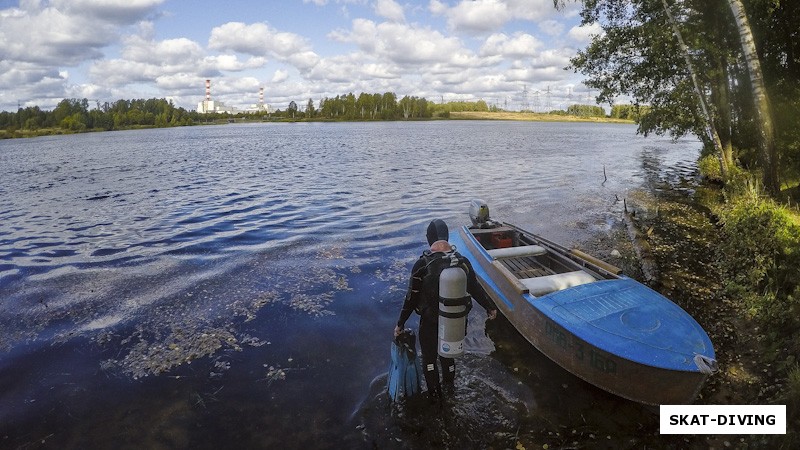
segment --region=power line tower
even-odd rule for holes
[[[573,101],[573,89],[570,85],[568,88],[567,100],[567,104],[564,109],[565,110],[567,110],[571,105]]]
[[[551,94],[551,89],[549,85],[548,85],[546,90],[545,99],[545,106],[546,112],[548,112],[552,110]]]
[[[521,110],[526,111],[524,110],[529,110],[530,107],[528,101],[528,90],[527,85],[523,85],[522,98]]]

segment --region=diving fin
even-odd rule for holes
[[[394,401],[398,401],[401,396],[408,398],[420,392],[421,390],[420,380],[421,374],[421,366],[416,351],[416,336],[413,331],[409,329],[405,329],[400,335],[393,340],[391,348],[391,360],[388,378],[388,391],[390,398]]]
[[[393,340],[391,348],[391,360],[388,375],[388,392],[390,397],[393,401],[397,401],[401,393],[400,391],[402,386],[402,379],[405,369],[402,364],[402,356],[399,348]]]

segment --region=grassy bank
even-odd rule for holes
[[[4,139],[27,138],[46,136],[53,136],[113,131],[138,130],[142,129],[169,128],[188,126],[211,125],[219,125],[233,123],[227,119],[216,119],[211,121],[189,122],[185,124],[164,127],[152,125],[133,125],[117,127],[112,130],[100,128],[91,128],[79,130],[73,130],[61,128],[18,129],[12,130],[6,130],[0,129],[0,140]],[[250,120],[238,118],[234,122],[261,122],[261,120]]]
[[[752,189],[722,191],[718,186],[700,186],[687,195],[663,188],[635,194],[630,200],[637,212],[632,221],[647,241],[658,274],[653,286],[685,309],[706,329],[716,349],[720,372],[710,378],[696,403],[703,404],[787,404],[788,423],[786,436],[714,436],[693,438],[691,446],[777,448],[796,448],[800,440],[800,368],[797,358],[800,348],[797,338],[800,322],[800,214],[760,195]]]
[[[75,131],[60,129],[62,128],[42,128],[33,130],[29,129],[9,130],[4,130],[0,129],[0,139],[26,138],[44,136],[75,134]]]
[[[463,120],[500,120],[523,121],[565,122],[584,122],[607,123],[617,123],[632,124],[635,122],[631,120],[616,119],[604,117],[582,117],[570,115],[550,114],[527,112],[450,112],[450,119]]]

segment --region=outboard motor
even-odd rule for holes
[[[493,224],[489,216],[489,209],[487,204],[483,201],[478,199],[473,199],[470,204],[469,215],[473,225],[480,228],[487,228],[492,226]]]
[[[439,309],[438,332],[438,354],[443,357],[450,358],[463,356],[463,345],[466,333],[466,324],[467,316],[471,307],[471,298],[467,292],[467,277],[465,272],[458,264],[458,259],[454,254],[450,254],[451,261],[450,266],[442,270],[439,279]]]

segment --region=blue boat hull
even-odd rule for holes
[[[540,244],[546,251],[547,258],[557,258],[559,271],[574,270],[592,274],[590,281],[541,295],[532,295],[527,287],[536,284],[535,278],[515,280],[508,269],[517,267],[506,259],[504,265],[490,255],[483,240],[479,240],[467,226],[462,228],[450,240],[461,253],[470,259],[482,286],[508,320],[534,347],[567,370],[588,382],[619,396],[647,404],[685,404],[694,400],[708,375],[715,356],[712,344],[702,327],[687,313],[668,299],[634,280],[609,270],[599,261],[585,255],[586,259],[577,258],[563,248],[510,225],[503,224],[514,233],[518,233],[525,241],[522,245]],[[545,256],[528,257],[531,267],[547,260]]]

